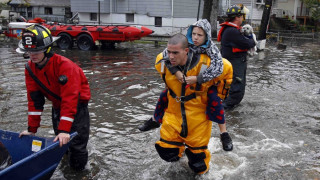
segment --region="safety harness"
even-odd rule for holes
[[[61,101],[61,97],[51,91],[38,79],[32,71],[28,63],[28,61],[25,65],[25,67],[28,71],[30,75],[37,84],[42,88],[49,94],[53,97],[60,101]]]
[[[166,77],[165,79],[166,73],[162,74],[162,78],[167,87],[167,88],[169,91],[170,96],[171,96],[178,102],[180,102],[181,111],[182,119],[183,120],[182,125],[181,124],[182,129],[180,133],[180,136],[185,138],[188,135],[187,120],[185,108],[185,102],[186,102],[195,98],[196,98],[196,93],[194,92],[186,96],[185,95],[187,85],[185,81],[182,84],[181,91],[181,95],[180,97],[176,95],[172,89],[170,89],[166,82]],[[183,72],[184,76],[186,75],[192,63],[193,57],[193,53],[189,52],[188,57],[184,70],[183,68]],[[198,91],[202,90],[201,89],[201,84],[197,83],[196,86],[195,90]],[[206,58],[203,59],[205,60],[201,63],[204,64],[205,64]],[[165,61],[164,59],[162,60],[158,61],[162,63],[164,63],[160,61]],[[201,68],[202,71],[202,69],[204,70],[206,68]]]
[[[168,141],[161,138],[160,137],[160,141],[164,142],[168,144],[179,146],[186,146],[191,149],[194,150],[205,149],[209,148],[206,146],[196,147],[192,147],[184,143],[180,142],[172,141]]]

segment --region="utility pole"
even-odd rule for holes
[[[98,0],[98,23],[100,26],[100,0]]]
[[[219,0],[213,0],[212,3],[212,8],[210,16],[210,20],[211,28],[212,29],[211,32],[211,37],[213,38],[217,38],[217,23],[219,8]]]
[[[200,10],[201,0],[199,0],[198,7],[197,18],[197,22],[199,19]]]
[[[266,39],[266,34],[268,23],[269,25],[270,13],[272,4],[272,0],[265,0],[265,4],[263,12],[263,15],[261,21],[259,33],[258,40],[261,40]]]
[[[101,15],[100,8],[101,10],[100,6],[100,2],[103,2],[105,0],[97,0],[98,2],[98,24],[100,25],[101,24],[101,20],[100,15]],[[111,6],[111,5],[110,4],[110,6]],[[111,12],[110,13],[111,15]]]
[[[210,23],[212,29],[211,34],[212,38],[218,37],[217,36],[217,19],[219,7],[219,0],[204,0],[203,11],[202,15],[202,19],[207,19]]]
[[[212,9],[212,3],[213,5],[212,1],[214,0],[204,0],[203,11],[202,15],[202,19],[207,19],[210,23],[210,17]]]

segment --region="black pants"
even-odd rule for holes
[[[88,143],[90,127],[90,119],[89,115],[88,106],[87,104],[79,103],[77,109],[77,113],[75,116],[74,121],[71,128],[71,132],[77,132],[78,134],[77,136],[73,138],[70,144],[68,151],[69,159],[69,163],[71,167],[77,170],[81,170],[84,169],[86,164],[87,164],[88,158],[87,143]],[[56,135],[58,134],[58,127],[60,120],[60,109],[56,109],[52,108],[52,121],[54,130]]]
[[[243,98],[245,93],[246,77],[247,64],[246,60],[246,56],[245,56],[241,58],[233,59],[229,60],[232,65],[233,69],[233,80],[230,88],[228,97],[224,100],[224,105],[228,107],[232,107],[238,104],[242,101]]]

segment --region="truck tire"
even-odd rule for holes
[[[87,51],[93,49],[94,45],[95,45],[90,35],[86,34],[81,34],[81,35],[77,37],[77,45],[80,50],[82,50]]]
[[[73,40],[71,36],[69,34],[65,33],[63,33],[59,34],[60,38],[58,39],[57,44],[60,49],[72,49],[73,45]]]

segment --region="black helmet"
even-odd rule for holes
[[[249,13],[249,11],[243,4],[239,4],[237,5],[233,5],[229,8],[228,8],[226,13],[228,17],[232,18],[233,17],[237,17],[242,15],[244,18],[245,20],[245,15]]]
[[[59,37],[52,37],[50,30],[43,26],[37,24],[33,24],[25,29],[24,30],[22,34],[22,38],[20,41],[16,50],[19,53],[23,53],[29,51],[33,52],[40,51],[44,51],[48,49]]]

